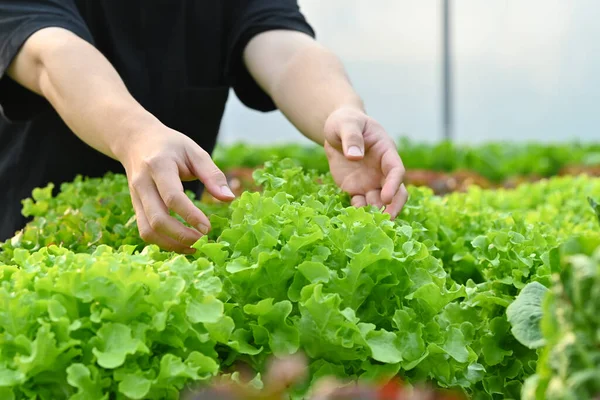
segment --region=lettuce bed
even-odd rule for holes
[[[419,143],[403,138],[398,142],[398,150],[408,170],[421,169],[435,171],[452,172],[464,170],[477,173],[492,182],[498,183],[517,176],[534,177],[550,177],[566,171],[571,166],[600,166],[600,145],[596,143],[590,144],[579,143],[549,144],[500,142],[469,146],[447,142],[433,144]],[[297,165],[323,173],[329,172],[327,160],[322,147],[292,144],[260,147],[241,143],[225,146],[219,144],[214,154],[215,162],[225,170],[241,167],[259,167],[275,158],[281,159],[292,158]]]
[[[201,383],[241,361],[262,372],[269,356],[304,352],[310,359],[311,380],[330,374],[353,379],[381,379],[398,375],[411,382],[430,381],[441,387],[458,389],[475,399],[520,398],[525,380],[547,367],[538,365],[538,351],[518,341],[505,312],[525,286],[534,282],[551,288],[554,275],[564,270],[563,246],[585,254],[600,245],[598,221],[586,198],[600,198],[600,181],[589,177],[555,178],[509,190],[488,191],[476,188],[444,197],[435,197],[429,189],[410,187],[411,199],[399,218],[393,222],[374,208],[350,208],[348,198],[325,176],[305,171],[288,159],[256,171],[255,178],[264,189],[262,193],[245,193],[230,206],[211,206],[212,233],[195,244],[196,255],[187,257],[164,252],[153,246],[144,247],[137,237],[125,177],[111,174],[102,179],[80,179],[61,187],[61,193],[53,198],[50,188],[36,190],[24,204],[24,212],[34,220],[20,233],[2,246],[0,272],[0,399],[176,399],[186,385]],[[589,337],[593,346],[598,344],[597,337]],[[307,388],[301,388],[296,394],[299,399]]]
[[[533,282],[527,285],[508,309],[508,315],[513,327],[513,331],[520,342],[529,347],[541,349],[537,373],[526,380],[523,392],[523,399],[546,399],[550,400],[569,399],[584,399],[599,398],[600,389],[600,249],[587,246],[581,247],[581,242],[575,241],[561,247],[563,267],[559,274],[555,274],[553,283],[550,289]],[[536,315],[536,323],[531,323],[531,315]]]

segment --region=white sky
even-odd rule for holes
[[[596,17],[600,14],[600,0],[494,0],[453,0],[455,132],[457,140],[467,142],[490,140],[600,140],[599,126],[600,68],[600,25]],[[370,114],[382,122],[391,135],[405,134],[419,140],[438,140],[441,136],[441,0],[300,0],[301,8],[317,32],[318,40],[336,52],[344,62],[355,86],[365,100]],[[256,143],[266,143],[303,140],[301,136],[279,113],[260,114],[246,109],[231,95],[224,121],[221,141],[228,142],[241,140]]]

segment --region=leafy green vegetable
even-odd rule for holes
[[[507,317],[512,326],[512,333],[518,341],[529,348],[538,348],[544,346],[545,342],[541,331],[540,322],[542,318],[542,303],[548,289],[538,282],[531,282],[520,293],[516,299],[507,309]]]
[[[593,198],[589,197],[588,196],[588,201],[598,219],[599,223],[600,221],[600,204],[597,203]]]
[[[72,182],[63,184],[57,195],[53,197],[54,185],[50,184],[44,188],[38,188],[33,191],[32,197],[24,200],[22,212],[24,216],[34,219],[11,239],[1,245],[0,262],[11,263],[14,249],[21,248],[34,251],[53,244],[67,248],[76,252],[93,252],[98,246],[103,244],[118,248],[124,245],[134,245],[140,251],[145,243],[140,239],[125,175],[109,174],[102,178],[84,179],[80,176]],[[229,213],[226,207],[218,205],[207,205],[196,202],[204,211],[211,214],[214,228],[211,236],[218,234],[221,218]],[[194,199],[193,194],[188,193],[189,198]]]
[[[488,191],[475,187],[466,192],[438,198],[428,189],[410,187],[411,200],[396,221],[372,207],[355,209],[329,176],[305,171],[292,160],[281,160],[255,172],[255,179],[264,189],[262,193],[244,193],[230,206],[212,207],[213,233],[195,243],[196,255],[185,257],[143,245],[138,239],[124,176],[109,175],[102,179],[78,179],[55,197],[48,188],[36,191],[23,210],[35,218],[20,234],[3,245],[0,268],[0,393],[7,398],[103,398],[162,399],[177,398],[187,385],[200,383],[241,361],[261,372],[268,357],[302,351],[309,357],[311,380],[329,373],[352,379],[379,379],[397,374],[409,382],[430,381],[441,387],[457,388],[477,399],[519,398],[525,379],[535,373],[538,353],[530,347],[540,339],[530,335],[536,323],[512,331],[510,322],[528,321],[529,296],[538,284],[550,288],[553,274],[560,273],[562,253],[586,253],[600,245],[600,233],[585,198],[600,196],[600,181],[589,177],[555,178],[509,190]],[[259,374],[252,384],[260,386]]]
[[[580,254],[570,254],[571,248],[566,246],[562,249],[564,268],[556,275],[554,284],[543,304],[543,315],[541,326],[546,345],[541,352],[536,374],[528,378],[523,390],[523,399],[591,399],[600,397],[600,246],[593,252],[586,251]],[[585,239],[574,239],[580,242]]]
[[[515,176],[534,176],[549,177],[558,174],[563,168],[573,165],[591,166],[600,164],[600,145],[576,143],[559,144],[519,143],[502,142],[488,143],[475,146],[469,146],[445,141],[433,144],[412,142],[406,138],[401,138],[398,142],[398,150],[407,169],[422,169],[451,172],[465,170],[476,172],[494,182],[499,182]],[[315,170],[321,174],[330,171],[323,148],[315,146],[302,146],[296,144],[258,147],[241,143],[232,145],[217,147],[214,153],[215,162],[223,169],[228,170],[238,167],[258,167],[269,161],[292,158],[296,165],[309,170]]]
[[[174,398],[189,380],[204,380],[218,372],[216,342],[207,333],[207,327],[187,316],[186,309],[198,299],[210,298],[219,287],[215,286],[208,290],[201,285],[194,284],[198,279],[215,280],[214,271],[208,260],[202,259],[191,262],[179,255],[166,261],[156,247],[148,247],[141,253],[133,254],[134,246],[126,246],[117,251],[102,244],[92,254],[77,253],[52,245],[33,253],[20,249],[15,250],[17,266],[9,265],[0,266],[0,377],[0,386],[17,398],[27,398],[33,394],[42,399],[108,399],[108,393],[119,393],[130,398]],[[219,319],[212,310],[211,321],[225,318],[221,302]]]

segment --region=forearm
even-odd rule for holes
[[[48,28],[39,31],[29,38],[9,68],[8,75],[22,85],[46,98],[74,133],[90,146],[110,157],[118,159],[132,137],[142,130],[142,125],[149,125],[158,123],[130,94],[116,71],[104,56],[91,45],[68,31],[58,28]]]
[[[282,32],[272,31],[259,36],[249,44],[246,53],[246,62],[255,78],[263,88],[272,98],[281,111],[305,136],[318,143],[323,144],[323,130],[325,122],[331,113],[340,108],[349,107],[364,110],[363,102],[351,85],[343,66],[339,59],[331,52],[307,36],[296,32]]]

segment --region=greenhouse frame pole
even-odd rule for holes
[[[452,140],[453,136],[453,106],[452,102],[453,98],[452,93],[452,67],[451,63],[452,59],[451,54],[451,29],[450,0],[443,0],[443,10],[442,14],[443,24],[442,30],[443,54],[443,92],[442,101],[443,123],[443,134],[445,140]]]

